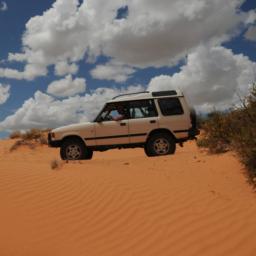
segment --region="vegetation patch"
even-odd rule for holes
[[[53,159],[50,163],[51,168],[52,170],[61,169],[62,165],[63,167],[63,162],[59,160],[55,159]]]
[[[31,149],[35,149],[36,146],[41,145],[48,145],[47,136],[49,130],[32,129],[23,133],[19,131],[15,131],[9,135],[9,138],[12,139],[16,139],[15,143],[14,143],[10,149],[11,152],[17,149],[21,146],[26,146],[30,148]]]
[[[208,148],[210,153],[222,153],[231,150],[237,152],[242,162],[247,167],[249,180],[256,185],[256,114],[256,84],[254,84],[251,91],[250,96],[242,100],[241,99],[242,105],[240,108],[232,109],[226,113],[218,112],[214,112],[208,115],[206,119],[202,121],[201,126],[203,131],[203,135],[197,142],[198,146]]]
[[[10,152],[12,152],[16,150],[21,146],[26,146],[30,148],[31,149],[35,149],[36,145],[35,147],[35,144],[32,143],[27,141],[21,140],[16,141],[12,146],[11,145]]]

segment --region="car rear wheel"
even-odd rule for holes
[[[68,139],[64,141],[60,149],[60,155],[63,160],[74,160],[91,159],[93,155],[93,151],[87,148],[84,143],[81,140],[74,138],[70,139]]]
[[[174,140],[171,136],[166,133],[159,133],[161,134],[156,134],[151,136],[148,140],[144,148],[146,155],[150,157],[155,156],[161,156],[170,154],[174,154],[176,149],[176,144]]]

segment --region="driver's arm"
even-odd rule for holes
[[[119,121],[124,119],[124,115],[118,115],[120,116],[113,117],[114,122],[115,121]]]

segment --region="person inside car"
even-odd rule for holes
[[[123,106],[122,105],[118,105],[116,109],[117,113],[117,115],[113,116],[113,120],[115,121],[119,121],[125,119],[125,111]]]

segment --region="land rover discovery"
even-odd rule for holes
[[[84,123],[69,125],[52,130],[48,135],[48,142],[50,147],[60,147],[60,155],[62,159],[76,160],[85,159],[91,159],[94,151],[103,151],[116,148],[134,148],[139,147],[144,148],[145,154],[150,157],[174,154],[176,149],[176,144],[181,144],[187,140],[194,139],[199,133],[196,124],[196,115],[194,110],[189,107],[182,92],[178,91],[164,91],[150,92],[143,92],[119,95],[107,102],[94,121]]]

